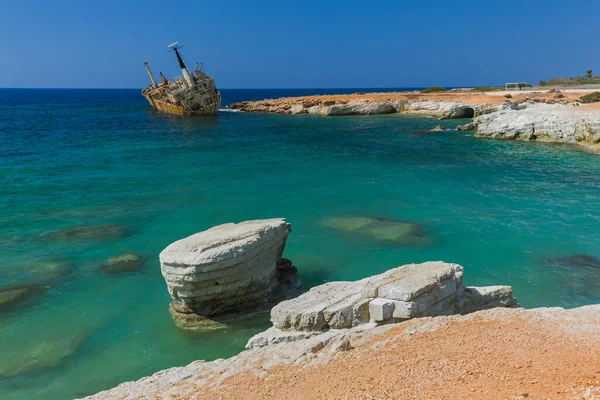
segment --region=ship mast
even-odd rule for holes
[[[195,79],[189,71],[186,66],[179,53],[178,49],[182,47],[178,45],[178,41],[168,46],[169,51],[174,51],[177,57],[182,73],[184,79],[189,86],[192,87],[196,85]]]
[[[149,66],[148,61],[144,60],[143,63],[152,82],[154,88],[155,87],[156,89],[157,85],[157,84],[154,77],[152,72]]]

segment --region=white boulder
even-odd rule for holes
[[[279,285],[278,272],[277,267],[281,260],[287,237],[292,227],[283,219],[268,219],[242,222],[237,224],[231,223],[220,225],[172,243],[160,253],[161,270],[172,299],[172,312],[176,318],[190,314],[203,317],[237,311],[264,301]]]

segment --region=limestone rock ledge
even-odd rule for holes
[[[573,106],[551,105],[540,103],[531,103],[518,106],[506,107],[502,110],[493,114],[481,115],[474,120],[470,128],[475,129],[475,136],[482,138],[508,139],[519,140],[575,143],[586,146],[593,151],[598,151],[600,147],[600,112],[596,110],[579,109]]]
[[[172,299],[171,311],[175,318],[189,323],[215,315],[238,311],[262,302],[276,290],[283,280],[290,281],[290,272],[295,269],[288,260],[282,260],[282,255],[291,226],[283,219],[266,219],[220,225],[172,243],[160,253],[161,272],[166,281],[169,293]]]
[[[326,364],[334,360],[336,356],[349,351],[355,352],[359,358],[361,348],[380,349],[394,346],[394,341],[403,340],[407,346],[422,335],[444,330],[457,325],[467,328],[477,322],[490,323],[496,321],[506,324],[517,322],[525,326],[540,326],[545,331],[564,335],[564,343],[580,338],[587,340],[597,340],[597,333],[600,328],[600,305],[591,305],[574,309],[550,308],[531,309],[497,308],[464,315],[428,317],[379,326],[369,324],[347,329],[332,330],[306,339],[253,348],[228,359],[220,359],[209,362],[196,361],[186,366],[167,369],[136,381],[123,383],[112,389],[87,397],[88,400],[101,400],[232,398],[221,393],[228,379],[240,377],[246,374],[263,378],[268,377],[271,369],[278,367],[293,366],[302,369]],[[471,343],[474,351],[486,346],[486,335],[478,336],[480,343]],[[462,358],[454,361],[459,365],[466,358],[472,358],[473,354],[466,352]],[[528,360],[512,360],[517,365],[528,365]],[[503,335],[496,327],[494,332],[489,335]],[[523,346],[523,343],[513,343],[513,346]],[[484,396],[469,398],[492,398]],[[552,366],[557,367],[558,359]],[[531,383],[527,383],[528,387],[533,387]]]
[[[247,348],[259,347],[275,343],[306,339],[316,333],[321,333],[333,329],[346,329],[367,324],[376,325],[402,321],[419,317],[445,315],[462,314],[495,307],[517,307],[519,302],[512,296],[512,290],[510,286],[467,287],[462,283],[464,271],[462,265],[439,262],[428,262],[420,264],[409,264],[354,282],[331,282],[313,288],[299,297],[281,302],[271,310],[272,328],[255,336],[248,341]]]
[[[300,99],[284,99],[241,102],[232,104],[231,108],[251,112],[257,112],[291,114],[309,114],[325,116],[362,115],[373,115],[399,113],[433,115],[447,119],[468,118],[496,111],[502,107],[497,104],[467,104],[451,101],[420,101],[398,100],[366,100],[308,101]]]

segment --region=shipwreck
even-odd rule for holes
[[[174,52],[178,60],[182,72],[181,76],[176,77],[174,81],[170,81],[160,72],[162,82],[157,83],[147,61],[143,62],[152,83],[142,91],[142,95],[148,100],[154,110],[172,114],[187,116],[196,115],[215,115],[221,105],[221,96],[215,85],[214,79],[203,72],[202,65],[197,63],[193,74],[189,71],[178,50],[182,47],[176,42],[168,46],[169,51]]]

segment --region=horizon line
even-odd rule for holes
[[[324,89],[328,90],[343,89],[419,89],[437,85],[433,85],[425,86],[422,85],[418,86],[397,86],[375,87],[297,87],[280,87],[276,88],[274,87],[262,88],[258,87],[252,88],[220,88],[217,90],[305,90]],[[83,87],[79,88],[61,87],[42,87],[38,88],[30,87],[0,87],[0,90],[142,90],[145,88],[119,88]],[[455,85],[438,85],[445,88],[465,88],[478,87],[474,85],[461,86]],[[504,85],[481,85],[479,86],[499,87]]]

